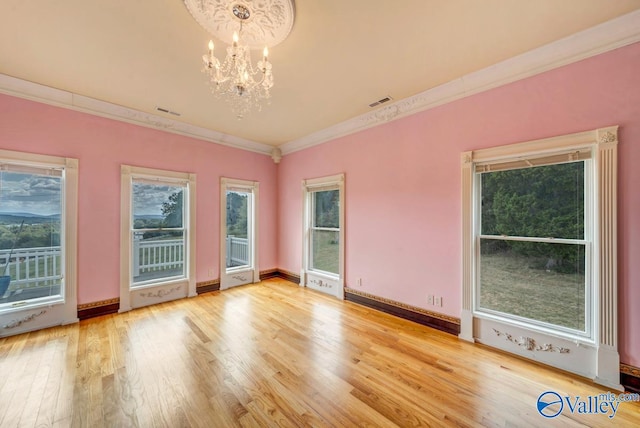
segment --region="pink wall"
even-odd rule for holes
[[[346,256],[345,277],[348,286],[382,297],[433,310],[426,302],[428,294],[443,295],[443,307],[436,310],[448,315],[459,316],[461,308],[461,205],[460,154],[464,151],[582,131],[612,125],[620,125],[619,164],[619,336],[622,361],[640,367],[640,335],[637,328],[640,324],[640,265],[637,261],[640,251],[640,139],[640,44],[634,44],[596,57],[395,121],[315,147],[285,156],[279,167],[279,267],[294,272],[300,271],[301,233],[301,180],[343,172],[346,176]],[[362,278],[362,287],[356,287],[357,278]]]
[[[219,199],[220,176],[260,181],[259,222],[259,266],[262,271],[277,267],[276,203],[277,197],[276,166],[270,157],[181,136],[37,103],[0,94],[0,148],[4,149],[79,158],[79,278],[78,303],[86,303],[119,297],[120,211],[120,165],[123,164],[196,173],[197,213],[197,229],[196,280],[200,282],[219,278]],[[214,269],[214,276],[208,277],[208,269]]]
[[[640,167],[640,73],[640,43],[621,49],[321,145],[286,156],[277,167],[269,157],[197,140],[6,96],[0,94],[0,148],[80,158],[79,221],[79,303],[87,303],[119,296],[119,250],[120,164],[195,172],[197,176],[197,282],[218,278],[219,206],[219,176],[260,181],[260,270],[278,267],[297,273],[300,268],[301,238],[301,180],[343,172],[346,176],[346,283],[353,288],[360,277],[363,291],[427,309],[426,294],[443,295],[442,313],[459,317],[461,272],[460,261],[460,155],[462,151],[576,132],[615,124],[620,125],[619,166],[619,226],[620,348],[623,362],[640,367],[640,335],[632,327],[640,324],[640,265],[636,260],[640,251]],[[208,269],[214,269],[214,277],[208,277]]]

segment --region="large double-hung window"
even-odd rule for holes
[[[195,295],[195,174],[138,167],[123,165],[121,176],[121,286],[120,311],[183,297]]]
[[[77,183],[78,161],[73,159],[0,150],[0,336],[10,335],[53,325],[77,321],[76,283],[77,227]]]
[[[529,323],[575,335],[589,337],[591,328],[590,288],[592,260],[591,207],[587,196],[592,183],[590,154],[577,152],[543,158],[535,158],[503,164],[477,165],[476,170],[478,202],[477,267],[477,311]]]
[[[617,126],[590,131],[462,153],[463,232],[463,291],[460,338],[480,342],[594,379],[598,383],[619,389],[619,355],[617,349],[616,171],[617,167]]]

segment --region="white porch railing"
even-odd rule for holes
[[[153,240],[133,240],[133,274],[134,278],[149,272],[173,270],[183,272],[184,260],[184,242],[182,239],[164,240],[153,241]]]
[[[5,275],[11,276],[11,289],[45,286],[61,282],[61,273],[62,255],[60,246],[31,248],[15,249],[11,255]],[[133,247],[133,277],[139,277],[147,273],[170,270],[183,272],[184,264],[184,247],[182,238],[172,240],[134,240]],[[248,265],[249,261],[249,247],[247,239],[230,236],[226,238],[226,247],[227,267]],[[0,275],[9,258],[10,249],[0,250]]]
[[[50,285],[54,282],[58,282],[61,278],[61,249],[59,245],[52,247],[42,247],[34,248],[14,249],[12,253],[9,249],[0,250],[0,275],[8,261],[8,265],[4,275],[11,276],[11,289],[16,288],[27,288],[33,286],[39,286]],[[11,256],[9,261],[10,252]]]
[[[226,241],[226,267],[243,266],[249,264],[249,247],[247,238],[239,238],[232,236],[227,236]]]

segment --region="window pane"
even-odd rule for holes
[[[0,171],[0,277],[0,304],[52,296],[61,296],[63,292],[62,287],[63,270],[61,244],[62,181],[61,176],[48,176],[43,169],[43,174],[19,172]]]
[[[479,308],[487,309],[543,322],[580,331],[586,331],[585,318],[585,246],[578,244],[559,244],[481,239]]]
[[[584,239],[584,161],[553,165],[486,173],[481,174],[482,186],[482,234],[533,237],[549,237],[573,239]]]
[[[339,273],[339,232],[335,231],[327,231],[311,230],[311,268],[315,270],[320,270],[337,274]]]
[[[248,238],[248,200],[249,194],[244,192],[232,191],[227,191],[226,205],[226,213],[227,217],[226,221],[227,227],[227,236],[232,236],[240,238]]]
[[[163,184],[151,184],[144,182],[134,182],[132,190],[133,198],[133,229],[164,228],[183,228],[183,187]]]
[[[312,192],[314,209],[313,216],[313,227],[339,228],[339,190],[334,190]]]
[[[184,266],[184,232],[175,230],[173,231],[159,231],[133,232],[133,247],[132,274],[134,283],[144,282],[154,280],[160,280],[173,277],[180,277],[185,275]]]
[[[184,230],[162,230],[166,228],[183,228],[184,209],[183,202],[184,188],[181,186],[162,183],[155,184],[144,181],[138,182],[134,181],[132,185],[133,226],[134,230],[147,229],[151,230],[133,232],[132,248],[132,271],[133,283],[160,281],[170,278],[185,276],[185,267],[184,263],[185,249]]]
[[[250,262],[249,257],[249,241],[248,237],[249,227],[249,201],[250,193],[238,191],[227,191],[226,196],[226,223],[227,227],[226,246],[226,268],[249,266]]]

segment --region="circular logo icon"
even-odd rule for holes
[[[548,391],[543,393],[538,397],[537,402],[537,409],[540,414],[541,415],[547,418],[555,418],[562,412],[563,408],[563,402],[562,397],[557,393],[552,391]]]

